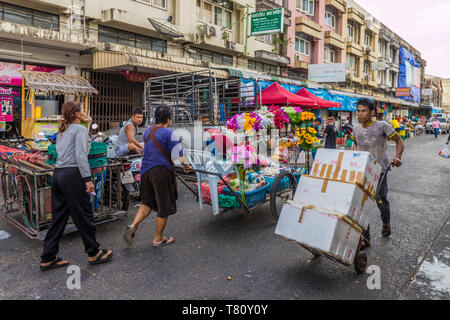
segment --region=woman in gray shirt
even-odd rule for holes
[[[59,250],[59,242],[70,216],[79,231],[83,241],[90,265],[108,262],[112,256],[112,250],[100,250],[95,235],[95,228],[89,195],[94,190],[88,156],[90,146],[88,130],[79,123],[87,121],[87,116],[84,112],[81,103],[72,101],[64,104],[62,110],[64,120],[60,125],[56,144],[56,148],[58,156],[53,176],[51,191],[52,221],[45,238],[40,267],[43,271],[66,266],[69,262],[56,256]]]

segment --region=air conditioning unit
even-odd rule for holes
[[[206,25],[205,26],[205,32],[206,30],[205,35],[208,37],[215,36],[217,35],[217,31],[215,26],[208,24]]]
[[[300,54],[296,54],[295,57],[295,61],[300,62],[302,61],[301,55]]]

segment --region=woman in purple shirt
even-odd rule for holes
[[[155,109],[155,125],[149,127],[144,134],[144,153],[141,170],[141,183],[140,192],[143,202],[139,208],[132,224],[127,227],[124,236],[124,240],[130,246],[134,236],[140,223],[153,211],[159,212],[156,218],[156,232],[153,242],[153,247],[158,247],[173,243],[176,240],[172,237],[168,238],[163,236],[163,232],[167,222],[168,216],[176,213],[176,202],[178,198],[177,186],[174,168],[172,160],[178,158],[187,174],[191,167],[186,159],[183,155],[183,151],[178,139],[171,129],[168,128],[172,125],[172,114],[170,109],[165,106],[161,106]]]

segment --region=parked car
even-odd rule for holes
[[[446,134],[450,132],[450,123],[447,119],[443,118],[436,118],[439,120],[440,124],[440,130],[441,134]],[[426,125],[426,133],[433,133],[434,131],[432,123],[434,120],[434,118],[430,118]]]

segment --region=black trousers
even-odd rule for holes
[[[97,243],[95,235],[96,231],[93,218],[93,213],[91,208],[89,195],[86,191],[86,184],[84,183],[78,168],[55,168],[53,177],[51,193],[52,221],[45,238],[43,252],[41,256],[41,262],[44,263],[54,261],[59,250],[59,244],[70,215],[73,221],[80,233],[85,247],[85,251],[89,257],[95,256],[99,250],[99,244]]]
[[[390,223],[391,212],[390,211],[390,204],[387,198],[388,191],[387,178],[385,178],[381,184],[380,187],[380,191],[379,195],[382,201],[382,205],[377,202],[377,205],[380,211],[381,215],[381,219],[384,224],[386,224]],[[368,227],[363,236],[369,240],[371,239],[370,232],[370,225],[368,225]]]

